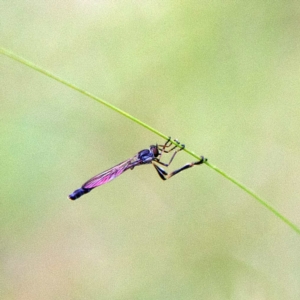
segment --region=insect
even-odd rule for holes
[[[134,156],[107,170],[93,177],[83,184],[82,187],[76,190],[68,196],[71,200],[75,200],[85,194],[90,192],[93,189],[110,181],[114,179],[129,169],[134,169],[134,167],[147,164],[152,164],[156,170],[161,179],[165,180],[170,178],[175,175],[184,170],[192,167],[195,165],[199,165],[208,160],[202,156],[200,160],[196,162],[188,163],[182,167],[170,173],[168,173],[161,167],[158,164],[168,167],[170,165],[177,153],[185,148],[185,144],[180,144],[178,140],[173,140],[178,144],[174,146],[169,136],[169,138],[164,145],[151,145],[149,149],[145,149],[140,151]],[[162,162],[161,159],[163,153],[169,153],[175,150],[168,164]]]

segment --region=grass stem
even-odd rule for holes
[[[65,80],[42,68],[23,58],[4,48],[0,47],[0,53],[33,69],[63,84],[89,97],[113,110],[137,123],[138,124],[146,128],[161,137],[167,140],[168,136],[162,133],[131,115],[113,105],[90,93]],[[224,177],[239,187],[251,196],[275,215],[284,222],[297,233],[300,234],[300,229],[286,217],[281,214],[281,213],[265,200],[260,197],[254,192],[250,189],[235,179],[230,176],[226,173],[208,162],[205,162],[206,165],[217,172]],[[200,161],[200,157],[193,152],[185,148],[184,151]],[[176,143],[173,141],[171,142],[174,144]]]

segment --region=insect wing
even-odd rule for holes
[[[139,163],[135,160],[133,159],[129,159],[125,161],[101,173],[93,177],[85,183],[82,187],[88,189],[92,189],[96,187],[104,184],[114,179],[130,168],[133,167]]]

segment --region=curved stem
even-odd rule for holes
[[[23,58],[4,48],[0,47],[0,53],[15,60],[55,80],[85,95],[106,106],[111,109],[128,118],[151,131],[161,137],[167,140],[168,136],[165,135],[152,127],[120,109],[113,105],[92,94],[61,78],[57,76],[52,73],[47,71],[27,60]],[[226,178],[239,187],[255,199],[289,226],[297,233],[300,234],[300,229],[286,217],[284,216],[270,204],[265,200],[260,197],[254,192],[250,189],[215,166],[211,164],[206,161],[205,164],[209,167],[217,172]],[[201,158],[193,152],[186,148],[183,150],[192,156],[200,161]],[[175,145],[178,145],[172,140],[170,141]]]

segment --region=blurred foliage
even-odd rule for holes
[[[294,232],[272,214],[235,186],[205,166],[191,169],[165,182],[161,181],[151,166],[141,167],[92,192],[76,202],[67,201],[67,195],[92,176],[118,163],[154,143],[164,142],[143,128],[76,92],[1,55],[0,60],[1,88],[0,132],[1,136],[1,199],[1,252],[0,299],[300,299],[300,239]],[[121,108],[164,133],[178,139],[198,154],[207,156],[211,162],[238,179],[267,199],[296,224],[300,225],[299,191],[300,163],[299,149],[300,107],[300,38],[299,24],[300,10],[298,1],[90,1],[7,1],[1,0],[0,19],[1,45]],[[181,154],[174,163],[174,169],[192,159],[189,155]]]

